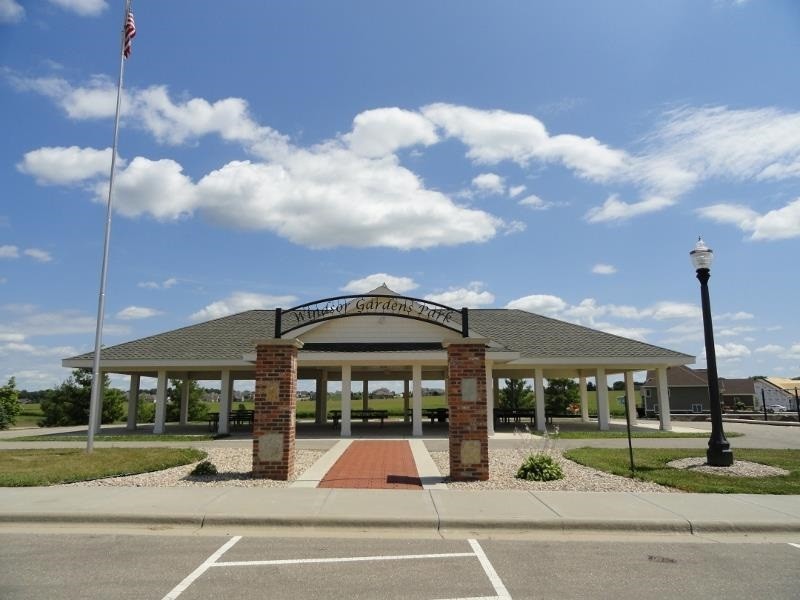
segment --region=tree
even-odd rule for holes
[[[568,405],[579,401],[579,395],[578,386],[576,382],[570,379],[549,379],[547,387],[545,391],[545,404],[547,412],[551,414],[566,414]]]
[[[594,391],[596,390],[596,386],[595,385],[592,381],[588,381],[587,384],[587,391]]]
[[[20,411],[19,397],[19,393],[16,388],[15,378],[11,376],[5,386],[0,387],[0,430],[6,429],[16,424],[16,418]]]
[[[621,391],[625,390],[625,382],[623,381],[617,381],[613,383],[612,390],[617,391]]]
[[[69,378],[48,397],[42,399],[41,409],[45,417],[39,422],[40,426],[48,427],[55,426],[83,425],[88,424],[89,418],[92,372],[84,369],[75,369]],[[103,403],[101,419],[102,423],[112,423],[119,420],[123,416],[126,396],[122,391],[110,387],[110,380],[105,373],[103,379]]]
[[[201,421],[207,419],[207,407],[203,400],[203,391],[194,380],[189,380],[188,421]],[[174,379],[170,381],[170,386],[167,391],[167,421],[179,421],[180,417],[180,408],[184,382],[181,380]]]
[[[513,409],[524,408],[530,408],[533,404],[534,395],[530,385],[527,385],[524,380],[518,379],[505,379],[505,388],[500,390],[499,394],[498,403],[501,408]]]

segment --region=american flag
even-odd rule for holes
[[[132,11],[128,11],[125,23],[124,32],[124,41],[123,54],[126,59],[130,56],[132,48],[132,40],[136,35],[136,31],[133,12]]]

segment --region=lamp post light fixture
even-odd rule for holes
[[[713,251],[703,242],[702,238],[698,238],[697,246],[689,253],[696,272],[697,279],[700,281],[705,344],[707,364],[707,373],[712,424],[711,435],[708,443],[707,458],[707,465],[723,467],[731,466],[734,460],[730,445],[725,437],[723,429],[719,388],[709,295],[707,283],[710,277],[710,268],[713,261]]]

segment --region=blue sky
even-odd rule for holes
[[[366,291],[384,281],[397,291],[458,306],[522,308],[696,355],[704,365],[699,288],[687,255],[701,234],[717,256],[710,281],[720,375],[800,376],[800,335],[797,328],[798,252],[800,245],[800,82],[794,75],[800,48],[800,5],[791,1],[441,2],[367,3],[136,0],[133,5],[138,32],[126,67],[104,341],[108,345],[251,308],[285,307],[340,293]],[[21,388],[54,386],[68,375],[60,359],[92,348],[100,266],[123,3],[100,0],[0,0],[0,91],[3,135],[0,144],[0,377],[16,376]]]

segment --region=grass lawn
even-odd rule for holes
[[[615,430],[613,431],[601,431],[597,430],[589,431],[565,431],[561,430],[558,435],[558,439],[593,439],[616,438],[627,438],[627,432]],[[691,433],[681,432],[659,431],[654,430],[652,431],[631,431],[631,438],[709,438],[710,433],[706,432]],[[734,432],[726,432],[726,437],[738,437],[744,434]]]
[[[790,475],[756,478],[709,474],[667,467],[667,463],[673,460],[690,457],[705,456],[705,449],[634,449],[634,461],[636,468],[636,478],[691,492],[712,493],[785,494],[800,494],[800,450],[735,449],[734,454],[736,460],[745,460],[782,468],[790,471]],[[563,452],[566,458],[593,468],[622,476],[630,476],[628,449],[579,448]]]
[[[4,450],[0,451],[0,486],[7,487],[30,486],[42,486],[156,471],[176,466],[192,463],[205,458],[206,453],[198,450],[190,449],[156,448],[103,448],[94,450],[90,455],[81,449],[56,449]]]
[[[16,418],[16,427],[33,427],[38,426],[39,421],[45,417],[41,410],[39,403],[29,403],[27,404],[20,404],[20,412]]]
[[[124,441],[143,441],[147,442],[168,441],[197,441],[210,440],[215,438],[214,434],[200,434],[196,435],[184,434],[134,434],[122,433],[124,434],[112,435],[101,434],[93,436],[94,441],[102,442],[107,441],[113,442]],[[0,440],[0,442],[40,441],[61,442],[86,442],[86,434],[39,434],[41,435],[24,436]]]

